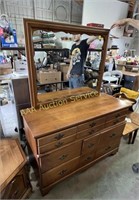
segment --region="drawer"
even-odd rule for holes
[[[51,151],[50,153],[46,154],[43,156],[39,158],[40,162],[41,170],[41,172],[44,172],[49,170],[70,160],[79,156],[80,156],[81,151],[82,141],[77,141],[79,142],[75,142],[69,145],[65,145],[67,146],[61,148],[58,150]]]
[[[109,114],[110,115],[106,116],[106,123],[113,120],[117,120],[122,117],[124,117],[130,112],[126,109],[123,110]]]
[[[109,153],[107,152],[111,151],[116,148],[119,148],[119,146],[123,130],[124,130],[125,124],[126,123],[122,123],[122,124],[111,129],[102,133],[100,136],[100,138],[97,150],[96,156],[98,157],[103,155],[104,154]]]
[[[45,187],[55,182],[60,180],[61,179],[65,177],[77,169],[79,165],[79,158],[76,158],[68,162],[66,162],[66,163],[59,166],[42,174],[42,186]]]
[[[87,122],[77,126],[77,132],[81,131],[85,129],[96,127],[100,125],[105,123],[105,117],[102,117],[102,118],[91,120]]]
[[[114,126],[109,130],[108,130],[104,132],[100,135],[100,143],[104,145],[111,142],[111,141],[115,141],[117,138],[121,138],[125,125],[125,123],[121,123],[121,124],[114,127]]]
[[[70,134],[75,134],[76,132],[77,127],[76,129],[76,127],[72,127],[72,128],[61,131],[58,132],[47,136],[41,138],[37,140],[37,145],[40,146],[47,144],[51,142],[60,140],[66,137],[72,135]]]
[[[24,182],[24,178],[22,173],[21,175],[17,175],[7,186],[4,190],[3,190],[1,195],[2,199],[21,199],[21,198],[25,192],[26,190],[26,186]]]
[[[118,118],[112,118],[112,120],[106,122],[105,127],[106,128],[117,124],[121,122],[124,122],[125,121],[125,117],[127,116],[122,116]]]
[[[105,145],[100,145],[102,144],[99,145],[97,150],[96,153],[95,158],[99,158],[99,157],[104,155],[109,152],[115,149],[116,147],[118,150],[120,142],[120,138],[117,138],[116,140],[109,143],[110,144],[106,143],[108,144],[105,143]]]
[[[95,127],[83,130],[84,131],[77,132],[77,139],[81,138],[85,138],[85,137],[97,134],[97,132],[103,130],[104,128],[104,124],[101,125],[96,127]]]
[[[95,151],[99,143],[99,141],[100,135],[95,135],[97,136],[89,137],[89,138],[84,140],[83,143],[82,150],[82,154],[85,154],[89,152]]]
[[[70,136],[62,139],[61,140],[49,143],[49,144],[38,147],[38,150],[39,154],[44,154],[44,153],[52,150],[61,148],[62,147],[67,144],[76,140],[76,134],[74,134]]]
[[[80,165],[79,163],[80,167],[81,167],[93,161],[94,159],[95,161],[95,152],[93,151],[94,152],[90,152],[80,157]]]

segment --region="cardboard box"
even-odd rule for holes
[[[60,71],[64,73],[67,73],[69,68],[69,64],[61,64],[60,67]]]
[[[61,82],[61,72],[59,71],[38,71],[37,74],[37,79],[39,82],[39,83],[43,84],[48,83],[52,83]]]
[[[12,68],[11,63],[7,63],[3,64],[0,64],[0,75],[2,75],[11,74],[12,72]]]

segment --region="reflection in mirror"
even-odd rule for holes
[[[72,46],[74,43],[73,38],[73,34],[67,33],[61,31],[59,32],[45,31],[41,30],[33,31],[33,35],[32,39],[34,48],[34,61],[36,70],[36,74],[37,80],[36,79],[37,89],[37,93],[40,94],[40,93],[53,92],[61,90],[69,89],[69,84],[66,75],[69,68],[70,60],[70,54]],[[84,63],[83,75],[84,85],[96,89],[98,81],[100,65],[102,54],[101,53],[104,41],[101,35],[98,39],[93,41],[90,45],[88,49],[86,59]],[[81,34],[81,40],[89,38],[89,35],[85,34]]]
[[[24,29],[25,37],[26,51],[28,66],[30,98],[31,100],[31,106],[37,108],[41,105],[45,105],[49,102],[57,99],[67,98],[72,95],[77,95],[85,93],[89,91],[97,92],[99,94],[101,90],[101,86],[104,69],[106,55],[107,45],[109,34],[109,29],[98,28],[94,28],[75,24],[67,24],[56,22],[47,21],[30,19],[24,19]],[[84,86],[90,86],[91,88],[86,87],[82,87],[74,90],[70,90],[68,82],[69,82],[66,78],[66,74],[69,66],[71,55],[71,47],[73,43],[72,36],[79,34],[82,36],[82,40],[90,36],[96,36],[97,38],[96,42],[91,43],[89,48],[87,47],[88,50],[86,60],[84,60]],[[89,78],[93,81],[88,81]],[[91,77],[90,75],[91,70]],[[56,91],[61,90],[63,91]]]

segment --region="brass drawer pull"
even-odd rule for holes
[[[111,139],[113,137],[116,136],[116,133],[112,133],[110,136]]]
[[[92,159],[93,158],[89,156],[84,160],[87,161],[88,161]]]
[[[93,133],[96,131],[93,130],[89,131],[89,135],[93,134]]]
[[[93,122],[88,126],[94,127],[96,124],[97,123]]]
[[[115,115],[116,118],[120,117],[120,114],[119,113]]]
[[[58,143],[54,145],[58,148],[62,146],[63,144],[63,142],[58,142]]]
[[[67,158],[68,154],[64,155],[63,155],[58,159],[63,160],[66,158]]]
[[[111,149],[111,146],[108,147],[104,149],[106,150],[106,151]]]
[[[65,175],[66,174],[68,170],[63,170],[58,174],[61,176]]]
[[[92,143],[88,144],[88,148],[92,148],[94,145],[95,144]]]
[[[64,134],[61,134],[61,133],[57,135],[56,134],[55,139],[59,140],[64,137]]]

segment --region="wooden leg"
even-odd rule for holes
[[[133,138],[132,139],[131,144],[134,144],[135,139],[137,135],[138,129],[136,129],[133,134]]]
[[[131,144],[132,134],[134,132],[129,133],[128,145],[129,144]]]

